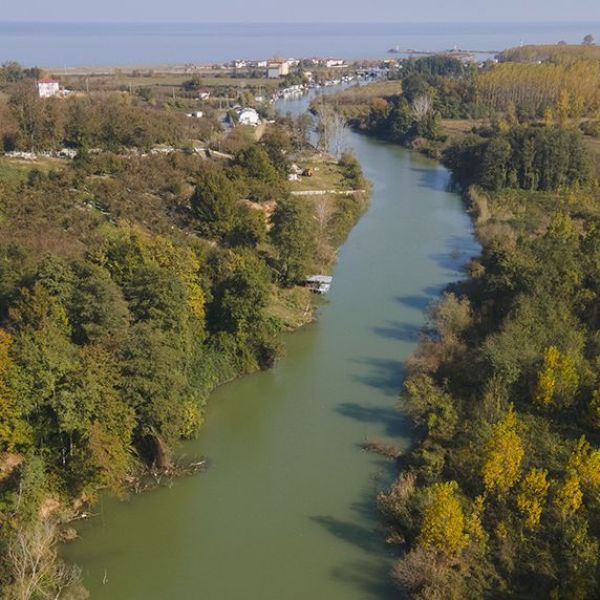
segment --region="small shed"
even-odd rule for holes
[[[305,286],[315,293],[324,294],[329,293],[333,279],[333,277],[325,275],[314,275],[309,277],[305,281]]]

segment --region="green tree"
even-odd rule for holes
[[[163,268],[152,266],[142,266],[135,271],[131,280],[125,288],[125,296],[129,305],[129,309],[134,320],[151,323],[153,327],[158,328],[166,332],[181,332],[186,320],[186,297],[184,288],[178,278],[171,272]]]
[[[313,225],[313,216],[309,207],[301,201],[291,198],[280,201],[272,218],[271,239],[279,254],[280,271],[284,280],[288,283],[300,282],[306,275],[309,265],[316,252],[316,235]]]
[[[244,170],[249,186],[249,198],[255,200],[261,201],[275,199],[282,193],[283,188],[282,183],[282,177],[287,175],[287,166],[282,167],[282,171],[279,171],[273,163],[269,155],[265,149],[257,144],[253,144],[247,148],[241,150],[236,156],[236,162]],[[275,149],[272,145],[271,151],[275,153]]]
[[[70,310],[70,321],[72,325],[74,339],[78,344],[97,342],[103,339],[121,339],[125,336],[129,321],[129,311],[120,289],[105,270],[90,264],[83,263],[76,266],[78,280],[74,290]]]
[[[0,328],[0,451],[6,451],[11,452],[18,448],[27,447],[31,442],[31,429],[26,419],[24,408],[20,402],[19,395],[13,384],[13,380],[17,376],[16,367],[10,355],[12,340],[11,336],[5,331]]]
[[[202,233],[211,237],[221,237],[228,234],[233,229],[237,203],[234,187],[221,169],[210,168],[200,172],[197,180],[194,194],[191,201],[192,211],[198,222],[198,228]]]
[[[512,151],[510,143],[502,137],[498,137],[491,140],[487,145],[482,160],[480,182],[486,189],[495,190],[502,189],[506,184]]]
[[[120,355],[122,383],[121,392],[128,406],[135,410],[136,422],[134,438],[137,447],[144,457],[163,466],[169,463],[168,448],[177,441],[186,427],[186,400],[193,398],[185,372],[185,361],[181,351],[176,348],[167,334],[149,323],[141,321],[132,326]]]
[[[240,206],[235,220],[235,224],[228,238],[229,243],[233,246],[240,246],[253,248],[265,241],[267,236],[267,232],[265,216],[263,211],[254,209],[247,206]]]

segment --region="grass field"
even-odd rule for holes
[[[597,176],[600,178],[600,138],[596,138],[588,136],[584,136],[584,142],[585,146],[590,150],[595,167]]]
[[[94,75],[90,76],[78,75],[65,76],[61,78],[64,86],[84,91],[89,85],[89,90],[114,90],[126,88],[146,88],[150,87],[157,88],[166,88],[179,87],[193,76],[192,74],[166,73],[157,73],[150,76],[135,76],[130,73],[116,73],[112,75]],[[215,72],[204,74],[198,73],[202,83],[201,85],[209,88],[214,87],[261,87],[273,90],[279,83],[275,80],[264,78],[235,78],[227,76],[216,76]]]
[[[31,171],[36,170],[47,172],[53,169],[59,169],[63,167],[65,163],[59,159],[43,158],[33,161],[15,159],[4,157],[0,157],[0,180],[7,181],[21,181],[25,179]]]
[[[402,93],[402,82],[398,80],[384,80],[375,82],[361,86],[353,86],[331,96],[331,100],[336,103],[343,104],[359,104],[368,103],[373,99],[377,97],[393,96]]]
[[[301,175],[299,181],[294,181],[290,182],[290,189],[293,191],[335,190],[343,190],[343,178],[340,167],[334,162],[325,160],[320,157],[316,156],[297,161],[298,166],[303,169],[310,169],[312,173],[311,177]]]
[[[442,122],[442,129],[445,134],[451,137],[458,137],[470,133],[474,127],[478,127],[482,126],[484,122],[483,120],[469,119],[444,119]]]

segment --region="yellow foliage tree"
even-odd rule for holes
[[[568,468],[577,474],[584,488],[588,488],[591,493],[595,495],[600,493],[600,449],[593,449],[584,436],[581,436],[577,443],[576,447],[569,460]]]
[[[524,513],[526,518],[526,526],[530,529],[534,529],[539,525],[543,509],[549,489],[549,484],[546,470],[533,468],[527,474],[520,484],[520,492],[517,497],[517,505],[520,511]]]
[[[482,524],[481,518],[484,508],[484,497],[480,495],[475,498],[471,512],[467,518],[465,524],[465,529],[469,539],[477,542],[481,545],[484,546],[487,541],[488,536]]]
[[[567,406],[571,404],[579,387],[579,376],[577,372],[575,360],[570,353],[562,353],[554,346],[550,346],[545,351],[542,369],[539,374],[534,399],[540,405],[546,407],[553,405],[560,405]]]
[[[547,127],[551,127],[553,126],[555,121],[554,116],[554,112],[551,107],[546,107],[543,118],[544,124]]]
[[[577,370],[575,360],[571,354],[562,354],[559,364],[559,398],[564,405],[569,405],[573,402],[575,395],[579,389],[580,379]]]
[[[536,402],[541,405],[546,406],[550,405],[554,398],[556,387],[556,372],[560,356],[559,350],[555,346],[550,346],[546,351],[544,357],[544,362],[543,367],[538,377],[537,387],[535,397]]]
[[[569,518],[578,511],[582,504],[583,496],[580,485],[580,480],[576,472],[570,471],[564,483],[558,488],[554,498],[554,503],[556,507],[563,519]]]
[[[478,94],[483,104],[498,110],[506,110],[511,102],[518,107],[526,106],[537,113],[542,113],[547,106],[554,107],[557,121],[562,125],[567,123],[569,116],[575,117],[594,113],[600,105],[600,61],[595,60],[578,60],[568,64],[555,64],[548,62],[537,64],[533,61],[524,63],[504,62],[480,74],[478,78]]]
[[[455,494],[458,484],[454,481],[435,484],[429,488],[429,500],[426,506],[419,536],[419,543],[425,546],[431,547],[443,553],[450,554],[460,551],[468,543],[468,537],[465,531],[465,517],[461,506]]]
[[[485,458],[482,471],[484,485],[487,491],[501,495],[505,494],[518,482],[520,475],[520,468],[524,452],[522,442],[517,432],[517,417],[511,404],[505,418],[493,427],[492,434],[485,448]]]
[[[596,429],[600,429],[600,389],[593,392],[591,400],[589,404],[589,412],[590,420],[592,424]]]
[[[556,103],[559,124],[562,127],[566,125],[570,112],[571,103],[570,96],[569,92],[565,89],[561,89]]]
[[[12,337],[4,330],[0,328],[0,451],[12,451],[19,446],[27,444],[30,439],[30,427],[24,419],[22,412],[19,408],[16,400],[16,396],[11,388],[9,379],[11,372],[15,367],[10,355],[10,348],[12,344]]]

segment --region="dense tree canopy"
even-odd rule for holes
[[[289,324],[279,314],[306,321],[309,290],[289,290],[312,264],[330,265],[318,254],[314,203],[287,198],[289,136],[276,128],[260,144],[250,138],[232,159],[211,160],[184,150],[155,154],[130,151],[155,144],[188,143],[193,131],[175,114],[134,106],[123,96],[40,100],[21,75],[15,84],[26,86],[0,107],[5,147],[44,149],[67,144],[80,149],[75,161],[53,161],[46,169],[2,157],[0,188],[0,579],[1,597],[18,598],[35,577],[30,570],[20,570],[33,545],[40,549],[48,577],[36,589],[37,597],[56,597],[57,589],[76,588],[75,572],[61,564],[56,551],[57,531],[51,522],[38,519],[43,503],[56,497],[66,511],[75,502],[93,502],[102,489],[124,494],[148,467],[173,472],[173,452],[180,440],[196,435],[208,394],[218,385],[238,375],[272,366],[281,351],[280,334]],[[365,203],[348,197],[347,202],[331,203],[331,217],[339,234],[348,233]],[[347,156],[338,168],[342,180],[363,181],[357,161]]]
[[[576,132],[555,128],[517,126],[504,133],[496,130],[485,134],[490,136],[484,139],[473,135],[449,147],[446,151],[445,159],[457,178],[464,183],[475,183],[488,190],[500,190],[508,187],[545,191],[574,186],[584,186],[591,181],[592,172],[590,156],[584,147],[581,135]]]
[[[510,190],[503,181],[492,194],[473,189],[468,192],[475,209],[484,254],[470,265],[471,279],[455,286],[432,311],[434,332],[425,337],[410,362],[404,395],[407,409],[419,431],[418,441],[402,462],[403,468],[398,481],[378,501],[392,531],[389,540],[404,540],[406,552],[394,569],[394,579],[410,597],[476,598],[497,596],[531,598],[547,597],[590,598],[597,597],[600,571],[598,556],[600,529],[598,498],[600,463],[596,414],[598,373],[596,268],[592,266],[598,245],[597,226],[600,217],[594,192],[565,188],[551,192]]]

